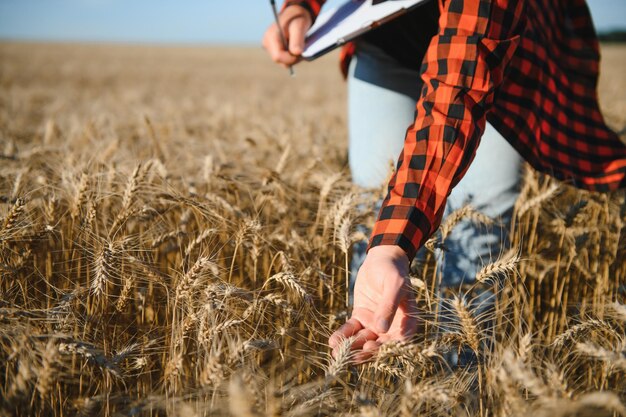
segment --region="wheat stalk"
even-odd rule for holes
[[[328,380],[339,378],[346,369],[348,365],[351,361],[353,356],[352,345],[354,343],[355,337],[351,337],[349,338],[345,338],[339,342],[339,346],[335,350],[334,357],[331,358],[329,363],[325,372],[326,378]]]
[[[54,383],[55,360],[58,352],[56,344],[54,340],[49,340],[43,353],[41,365],[37,374],[37,380],[35,388],[42,399],[50,392]]]
[[[203,274],[208,271],[215,277],[219,276],[219,267],[207,256],[198,258],[194,264],[187,273],[185,273],[177,284],[175,292],[177,300],[188,300],[192,295],[191,291],[198,286]]]
[[[273,275],[268,279],[267,283],[274,281],[279,283],[285,288],[299,301],[303,301],[307,303],[311,302],[312,298],[311,296],[298,281],[296,277],[293,273],[284,271]]]
[[[592,342],[578,342],[576,345],[576,350],[582,354],[603,361],[612,367],[621,369],[622,371],[626,371],[626,357],[624,353],[626,350],[625,346],[620,346],[614,351],[606,349]]]
[[[566,342],[577,339],[582,335],[590,331],[593,331],[601,329],[607,329],[612,331],[611,326],[606,322],[601,320],[593,319],[587,319],[586,321],[573,326],[564,332],[555,337],[552,344],[557,347],[564,347]]]
[[[115,271],[114,258],[116,255],[116,250],[112,241],[104,245],[95,261],[93,278],[90,287],[91,294],[97,296],[102,296],[106,291],[107,284],[111,282],[116,273]]]
[[[517,271],[517,267],[520,261],[519,249],[511,249],[499,259],[496,261],[483,267],[476,276],[476,281],[480,283],[485,283],[490,279],[497,276],[503,276]]]
[[[489,225],[493,223],[493,219],[476,210],[475,208],[470,205],[466,205],[456,210],[446,217],[446,220],[440,225],[441,241],[445,241],[454,227],[460,222],[465,219],[468,219],[475,223],[480,224]]]
[[[463,333],[468,344],[474,352],[478,352],[480,343],[478,326],[474,317],[468,309],[465,300],[455,295],[451,303],[455,310],[460,322]]]
[[[559,184],[552,184],[549,188],[544,191],[536,196],[527,200],[522,204],[518,207],[516,215],[519,217],[523,216],[526,212],[533,208],[537,207],[549,200],[554,196],[559,189]]]
[[[89,176],[83,172],[80,179],[79,183],[72,206],[71,211],[71,216],[73,220],[80,216],[82,209],[87,201],[89,197],[89,189],[90,183]]]
[[[22,214],[23,214],[26,202],[23,198],[17,198],[15,202],[12,206],[5,218],[3,222],[2,235],[5,236],[10,232],[15,229]]]

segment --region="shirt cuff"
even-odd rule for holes
[[[368,251],[373,247],[384,245],[394,245],[398,246],[404,250],[410,263],[414,257],[417,251],[425,242],[431,234],[431,229],[433,220],[433,216],[414,206],[387,205],[383,207],[380,212],[378,219],[374,226],[367,250]]]

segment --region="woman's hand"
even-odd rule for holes
[[[356,350],[354,358],[355,362],[363,362],[370,358],[382,343],[392,340],[404,340],[410,338],[417,331],[417,308],[413,292],[408,281],[409,262],[406,254],[400,247],[391,245],[384,245],[371,248],[368,253],[365,260],[358,273],[354,291],[354,305],[351,318],[331,335],[329,342],[334,355],[341,341],[345,338],[356,336],[351,349]]]
[[[312,19],[308,11],[303,7],[296,5],[290,5],[283,10],[279,16],[279,22],[288,44],[288,51],[284,48],[277,25],[274,23],[267,29],[264,35],[262,44],[274,61],[282,66],[287,67],[296,63],[301,59],[300,56],[304,50],[304,46],[305,36],[312,24]]]

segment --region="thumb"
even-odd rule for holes
[[[310,25],[309,21],[303,17],[292,19],[289,25],[289,52],[294,55],[298,56],[304,51],[305,41],[305,36],[308,29]]]
[[[382,297],[375,312],[375,331],[380,334],[385,333],[389,330],[395,314],[401,301],[403,293],[402,288],[405,281],[401,278],[388,278],[383,285],[383,292]]]

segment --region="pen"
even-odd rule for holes
[[[276,25],[277,25],[280,37],[282,43],[284,48],[288,51],[288,45],[281,26],[280,25],[278,15],[276,8],[275,0],[270,0]],[[295,73],[292,65],[289,65],[289,73],[291,77],[295,76]]]

